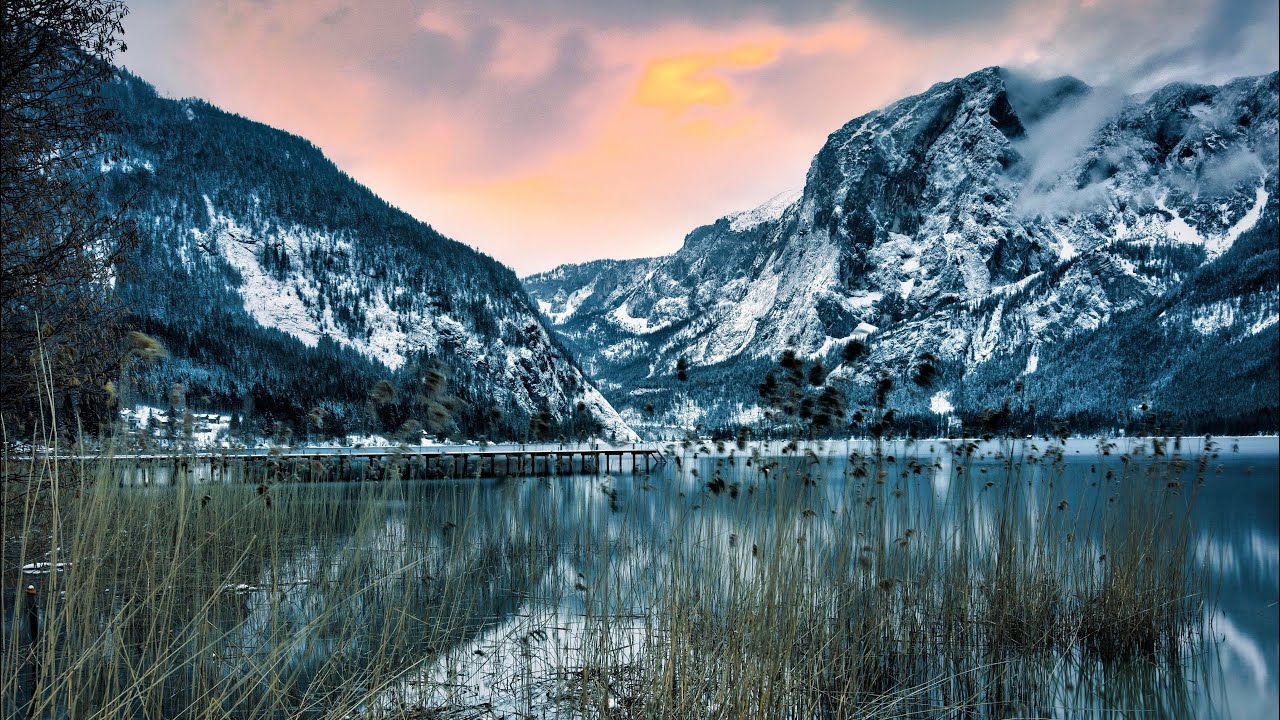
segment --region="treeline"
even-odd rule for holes
[[[172,408],[173,388],[181,388],[184,408],[230,412],[236,420],[233,429],[242,440],[257,437],[331,439],[352,435],[380,434],[408,442],[418,442],[423,436],[499,440],[583,439],[602,435],[603,429],[584,403],[578,402],[565,414],[546,405],[530,413],[507,397],[495,396],[469,368],[451,366],[435,356],[421,354],[395,373],[353,350],[323,337],[314,349],[277,330],[262,327],[244,314],[223,308],[209,313],[199,324],[171,325],[146,316],[133,316],[132,323],[163,344],[171,356],[135,370],[130,383],[123,386],[127,401]]]

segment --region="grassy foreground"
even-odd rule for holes
[[[7,556],[0,686],[4,717],[419,717],[853,718],[858,717],[1037,717],[1064,705],[1154,709],[1163,715],[1187,715],[1185,674],[1205,620],[1207,580],[1193,559],[1193,507],[1211,455],[1186,459],[1157,444],[1101,456],[1084,479],[1070,477],[1059,446],[1013,447],[981,459],[977,443],[887,446],[865,454],[799,446],[778,459],[686,446],[670,471],[650,477],[328,485],[177,483],[170,487],[119,487],[117,469],[104,462],[78,489],[61,488],[57,467],[6,468],[6,478],[25,476],[31,493],[7,492],[4,534]],[[19,576],[11,560],[66,564],[61,572]]]

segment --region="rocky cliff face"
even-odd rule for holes
[[[1144,396],[1186,421],[1205,414],[1178,385],[1191,379],[1190,365],[1221,364],[1222,390],[1238,398],[1214,410],[1223,420],[1275,413],[1247,399],[1251,387],[1276,373],[1243,357],[1276,346],[1277,75],[1241,79],[1219,87],[1175,84],[1143,97],[1122,97],[1065,77],[1045,83],[991,67],[855,119],[832,134],[812,162],[801,191],[692,231],[679,251],[667,257],[562,267],[523,281],[540,308],[630,419],[655,425],[732,424],[756,418],[755,382],[785,348],[826,362],[857,396],[865,396],[872,377],[885,370],[904,378],[923,353],[937,357],[941,372],[937,387],[899,389],[894,402],[911,411],[952,404],[960,412],[979,410],[1021,381],[1043,410],[1097,424],[1123,425]],[[1157,345],[1135,355],[1130,381],[1073,389],[1068,380],[1103,371],[1103,358],[1128,358],[1133,330],[1147,325],[1162,328]],[[870,331],[870,358],[841,366],[839,348]],[[692,366],[688,384],[670,380],[679,357]],[[1080,351],[1085,342],[1124,346],[1107,351]]]

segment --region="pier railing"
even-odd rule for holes
[[[657,445],[602,446],[541,444],[511,445],[396,446],[382,447],[227,448],[88,454],[65,454],[37,456],[39,462],[54,462],[89,473],[98,472],[105,461],[122,484],[164,484],[177,481],[264,482],[380,481],[394,477],[402,479],[451,479],[621,473],[648,473],[667,461]]]

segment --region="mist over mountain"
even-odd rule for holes
[[[414,438],[419,427],[432,433],[508,439],[588,435],[632,437],[631,432],[545,327],[511,269],[392,207],[339,170],[310,142],[197,101],[165,99],[139,78],[123,73],[104,90],[123,123],[121,158],[103,164],[110,203],[126,202],[139,231],[139,244],[117,282],[118,295],[132,313],[133,325],[159,338],[172,353],[169,361],[145,370],[126,400],[163,404],[172,385],[181,384],[192,407],[236,410],[259,433],[288,428],[296,433],[399,432]]]
[[[677,252],[660,258],[567,265],[523,280],[538,307],[626,419],[653,432],[693,426],[729,428],[762,420],[757,384],[785,349],[821,362],[857,402],[868,403],[876,377],[886,371],[898,381],[889,404],[927,424],[946,408],[970,418],[1009,399],[1030,412],[1039,430],[1060,419],[1079,431],[1129,427],[1157,417],[1167,431],[1254,431],[1276,429],[1280,242],[1277,238],[1277,73],[1241,79],[1219,86],[1175,83],[1141,96],[1125,96],[1066,77],[1045,81],[990,67],[854,119],[830,135],[795,192],[695,229]],[[871,352],[856,362],[842,362],[843,346],[865,336]],[[939,375],[927,388],[909,382],[922,360],[935,364]],[[681,358],[689,364],[687,383],[674,378]]]

